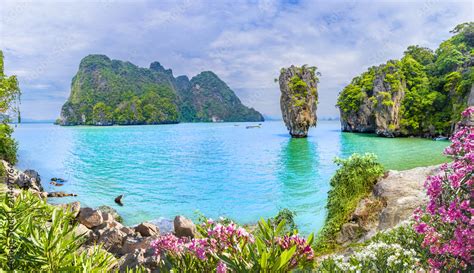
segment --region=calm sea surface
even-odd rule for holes
[[[250,123],[205,123],[149,126],[107,127],[62,127],[49,124],[20,124],[13,135],[19,141],[19,165],[21,169],[32,168],[40,172],[46,191],[62,191],[75,193],[79,196],[49,200],[53,203],[79,201],[85,206],[108,205],[117,209],[129,225],[162,217],[173,218],[178,213],[195,219],[197,209],[209,217],[227,216],[241,223],[255,222],[261,217],[273,217],[282,207],[296,211],[298,228],[305,233],[316,231],[323,225],[329,180],[337,168],[333,162],[334,157],[347,157],[353,153],[374,152],[386,168],[400,170],[440,163],[447,160],[441,153],[450,142],[408,138],[387,139],[363,134],[340,133],[338,122],[319,122],[318,127],[311,130],[308,139],[290,139],[283,122],[263,122],[262,128],[246,129]],[[51,177],[64,177],[68,181],[60,188],[48,184]],[[125,194],[123,208],[116,205],[113,199],[120,194]]]

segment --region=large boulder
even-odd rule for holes
[[[282,68],[279,78],[279,82],[281,94],[280,103],[283,118],[284,122],[292,137],[306,137],[309,127],[316,126],[317,120],[316,112],[318,100],[317,86],[318,80],[316,73],[316,67],[309,67],[305,66],[299,67],[292,66],[288,68]]]
[[[131,253],[135,251],[137,249],[143,249],[147,250],[151,248],[151,243],[160,237],[158,235],[147,237],[138,237],[131,235],[133,236],[127,236],[124,241],[122,251],[125,255],[125,253]]]
[[[336,239],[339,244],[347,245],[354,242],[363,241],[371,237],[379,231],[394,227],[405,221],[410,219],[415,209],[426,204],[427,200],[426,192],[424,188],[424,183],[427,177],[436,174],[440,171],[438,166],[430,166],[428,167],[420,167],[403,171],[390,171],[375,184],[371,195],[359,201],[348,222],[342,225]]]
[[[78,217],[79,222],[84,225],[88,228],[93,228],[102,225],[104,221],[103,222],[102,212],[91,208],[85,207],[87,208],[81,208]]]
[[[436,174],[440,171],[438,166],[430,166],[428,167],[420,167],[403,171],[390,171],[387,177],[379,181],[374,188],[374,195],[384,201],[385,205],[381,212],[379,217],[378,230],[394,227],[395,226],[402,221],[409,219],[416,208],[427,203],[427,199],[426,192],[424,188],[424,183],[427,177]]]
[[[140,224],[135,227],[136,232],[140,233],[142,236],[146,237],[155,235],[159,235],[159,231],[158,227],[151,223],[150,223],[145,222]]]
[[[115,255],[121,255],[123,243],[127,235],[123,232],[120,230],[116,228],[109,228],[111,229],[106,229],[100,236],[98,242],[98,243],[102,243],[104,248],[109,252]]]
[[[174,227],[175,235],[178,237],[187,237],[194,238],[197,234],[197,230],[195,224],[189,219],[183,216],[176,216],[174,219]]]

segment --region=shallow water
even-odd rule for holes
[[[317,231],[324,222],[328,184],[337,167],[333,163],[334,156],[346,157],[355,152],[374,152],[387,169],[404,169],[441,163],[447,161],[441,152],[450,142],[410,138],[387,139],[364,134],[340,133],[338,122],[319,122],[318,127],[311,130],[308,139],[290,139],[282,122],[263,122],[262,128],[246,129],[250,123],[205,123],[147,126],[109,127],[62,127],[49,124],[20,124],[13,135],[19,141],[19,165],[21,169],[30,168],[37,170],[42,176],[46,191],[63,191],[75,193],[79,196],[57,199],[50,198],[51,202],[70,202],[77,199],[85,206],[109,205],[117,209],[128,225],[162,217],[171,218],[178,214],[194,218],[196,209],[210,217],[226,216],[243,223],[256,222],[259,218],[273,216],[282,208],[289,208],[297,213],[296,222],[303,233]],[[67,179],[63,187],[56,187],[48,184],[50,177],[61,177]],[[120,194],[125,194],[123,208],[116,205],[113,199]]]

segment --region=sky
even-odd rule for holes
[[[184,75],[191,77],[205,70],[213,71],[232,88],[244,103],[271,117],[281,117],[279,102],[279,86],[274,81],[282,67],[306,64],[317,67],[320,74],[318,116],[338,116],[338,111],[335,106],[338,93],[355,77],[371,66],[400,58],[407,47],[416,44],[434,49],[452,35],[448,32],[460,23],[474,21],[474,1],[410,1],[275,1],[269,0],[239,1],[189,0],[167,1],[122,1],[116,0],[80,1],[33,1],[21,2],[0,0],[0,46],[5,56],[5,70],[8,75],[17,75],[22,92],[21,111],[24,120],[53,120],[59,117],[61,106],[69,96],[71,80],[77,71],[81,59],[89,54],[104,54],[113,59],[129,61],[141,67],[148,67],[151,62],[158,61],[166,68],[171,68],[175,76]]]

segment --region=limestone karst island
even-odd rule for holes
[[[227,273],[320,272],[324,273],[395,272],[474,272],[474,42],[473,1],[452,1],[234,1],[187,0],[169,1],[39,1],[30,2],[2,1],[0,13],[0,272],[196,272]]]

